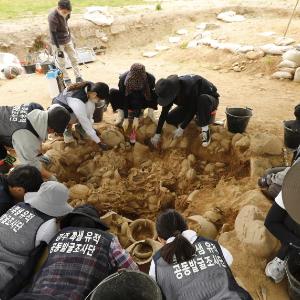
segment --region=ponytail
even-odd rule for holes
[[[163,246],[161,250],[161,255],[164,260],[169,264],[173,263],[175,256],[176,258],[176,262],[179,263],[190,260],[193,256],[195,253],[195,247],[180,233],[175,236],[175,240],[174,241]]]
[[[182,232],[188,229],[187,225],[182,215],[175,211],[176,210],[169,209],[159,215],[156,221],[156,226],[157,232],[159,237],[165,240],[169,239],[171,237],[176,237],[173,241],[163,246],[161,250],[161,256],[167,263],[172,264],[175,257],[178,263],[180,263],[191,259],[195,253],[195,248],[182,234]]]
[[[84,88],[88,86],[91,87],[91,82],[87,81],[85,81],[83,82],[71,84],[68,88],[67,86],[67,90],[68,92],[78,90]]]

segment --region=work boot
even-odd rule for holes
[[[76,77],[76,83],[80,83],[84,81],[82,78],[83,77]]]
[[[265,273],[267,277],[269,277],[274,280],[275,283],[279,283],[284,279],[285,275],[285,261],[280,259],[277,257],[276,256],[273,260],[268,263],[265,269]]]
[[[86,134],[86,133],[84,129],[82,128],[81,124],[76,124],[75,127],[75,132],[80,135],[80,138],[86,140],[91,138]]]
[[[204,147],[208,147],[209,143],[210,145],[211,139],[211,134],[209,129],[206,131],[202,131],[201,136],[202,142],[202,146]]]
[[[114,125],[118,126],[122,124],[124,120],[124,111],[120,109],[118,109],[117,111],[117,115],[118,114],[116,119],[114,123]]]
[[[76,141],[75,140],[72,134],[72,130],[70,129],[66,129],[63,134],[64,140],[65,143],[67,144],[71,143]]]

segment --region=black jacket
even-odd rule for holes
[[[9,192],[9,188],[5,177],[4,175],[0,175],[0,216],[7,212],[10,208],[16,204],[16,203],[13,198],[10,194]]]

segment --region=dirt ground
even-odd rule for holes
[[[201,1],[187,1],[189,7],[205,5],[203,13],[195,16],[176,27],[164,28],[161,35],[154,38],[146,38],[152,28],[144,28],[137,37],[137,33],[126,32],[120,37],[114,40],[113,47],[109,47],[105,55],[97,56],[97,62],[81,67],[84,78],[93,81],[104,81],[112,87],[118,86],[118,75],[128,69],[132,63],[139,62],[145,64],[148,72],[154,74],[157,79],[173,74],[199,74],[211,81],[217,86],[221,97],[217,116],[218,120],[225,118],[225,109],[229,106],[246,106],[253,109],[253,115],[248,128],[249,135],[259,132],[269,132],[283,138],[283,120],[293,119],[293,107],[300,102],[298,98],[300,88],[299,84],[288,81],[272,80],[270,77],[281,57],[268,56],[250,62],[244,55],[233,54],[222,50],[216,50],[203,46],[193,49],[182,49],[178,46],[173,46],[168,43],[168,37],[175,34],[176,30],[186,28],[189,32],[188,36],[183,37],[183,41],[189,41],[196,31],[196,25],[202,22],[216,23],[221,26],[211,32],[213,36],[227,42],[234,42],[258,46],[272,42],[276,38],[260,36],[260,32],[275,31],[279,36],[283,33],[289,17],[289,12],[295,1],[211,1],[207,4],[200,3]],[[261,285],[268,286],[268,300],[283,300],[288,299],[285,282],[280,285],[276,285],[266,278],[263,271],[266,261],[257,262],[255,256],[250,256],[241,249],[237,241],[233,239],[231,243],[225,244],[232,252],[236,261],[233,267],[234,271],[250,291],[254,299],[258,299],[255,291]],[[50,105],[50,101],[47,90],[47,82],[43,75],[23,75],[13,80],[0,82],[1,105],[9,105],[32,101],[38,102],[46,107]],[[240,180],[227,178],[227,182],[221,182],[217,185],[216,192],[222,199],[222,205],[228,210],[242,194],[256,187],[255,183],[245,176]],[[240,11],[245,13],[246,21],[238,23],[224,23],[216,20],[213,13],[207,11],[229,5],[237,5]],[[157,43],[171,46],[171,49],[160,53],[154,58],[146,58],[141,55],[146,51],[153,51]],[[300,43],[298,30],[300,22],[296,17],[292,23],[288,36],[295,39],[296,43]],[[187,210],[185,214],[198,213],[203,213],[204,207],[200,201],[192,204]],[[218,199],[212,199],[210,187],[203,190],[203,197],[211,200],[211,207],[218,205]],[[231,70],[232,63],[244,62],[247,70],[237,73]],[[166,9],[170,15],[181,7],[178,1],[173,7],[171,2],[166,2]],[[109,109],[105,116],[106,122],[113,122],[114,116]],[[265,213],[270,205],[265,198],[266,204],[262,204]],[[135,38],[139,46],[133,47]],[[236,210],[231,217],[236,216]],[[177,153],[171,153],[176,157]],[[130,43],[125,41],[130,39]]]

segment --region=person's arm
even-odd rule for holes
[[[127,119],[128,119],[128,96],[125,95],[125,91],[126,89],[125,84],[125,80],[128,73],[128,72],[120,76],[118,85],[119,89],[120,95],[122,98],[123,104],[124,118]]]
[[[162,130],[162,129],[167,118],[169,112],[173,104],[174,103],[172,103],[167,106],[163,107],[159,118],[158,125],[156,130],[156,134],[161,134]]]
[[[138,266],[137,265],[133,260],[128,252],[124,249],[122,247],[119,242],[117,237],[114,237],[110,245],[109,256],[112,266],[118,269],[124,269],[138,270]]]
[[[53,31],[50,32],[50,33],[52,37],[54,43],[57,48],[58,49],[59,49],[59,45],[57,37],[57,33]]]
[[[153,259],[152,259],[149,271],[149,276],[156,281],[156,269],[155,264]]]
[[[36,240],[35,245],[37,246],[42,242],[49,244],[53,237],[58,233],[59,229],[55,218],[49,220],[48,221],[41,225],[38,231],[36,236]]]
[[[100,143],[100,138],[98,137],[96,132],[92,125],[92,124],[87,115],[86,106],[81,100],[74,98],[68,98],[67,100],[68,104],[73,111],[76,117],[84,130],[91,139],[96,143]]]
[[[272,234],[274,236],[283,244],[289,245],[291,243],[295,244],[300,247],[300,237],[297,236],[293,233],[285,226],[284,221],[285,219],[288,215],[285,209],[281,208],[275,201],[272,206],[267,215],[265,222],[265,226]]]

